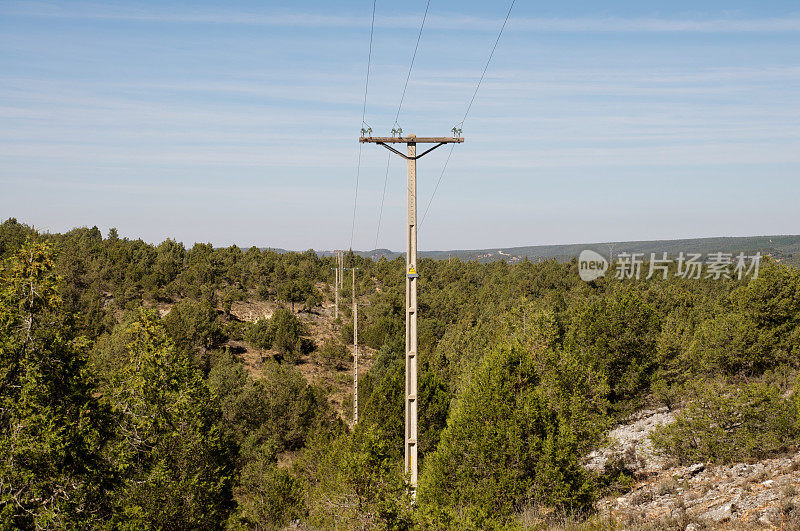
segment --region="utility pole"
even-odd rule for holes
[[[417,281],[419,277],[417,270],[417,206],[416,161],[433,150],[447,143],[461,143],[465,140],[460,137],[418,137],[411,134],[406,137],[360,137],[360,143],[375,143],[384,147],[407,160],[407,217],[406,240],[406,341],[405,364],[405,455],[404,470],[409,477],[412,493],[415,497],[418,484],[418,443],[417,364]],[[436,144],[417,156],[416,148],[417,144]],[[407,144],[407,155],[389,145],[394,143]]]
[[[352,268],[344,268],[352,271],[352,292],[353,314],[353,342],[354,346],[353,353],[353,426],[357,425],[358,419],[358,339],[357,331],[358,327],[358,317],[355,284],[355,271],[360,268],[354,267]]]
[[[335,296],[335,319],[338,319],[339,297],[339,273],[338,262],[337,267],[332,269],[336,270],[335,271],[335,282],[334,286]],[[338,253],[337,255],[337,263],[338,261]]]
[[[344,251],[340,250],[338,252],[339,281],[338,289],[341,290],[344,284],[343,278],[344,270],[344,257],[343,255]]]
[[[343,285],[343,262],[344,264],[343,255],[343,251],[337,249],[336,253],[337,259],[337,265],[335,269],[335,283],[334,287],[335,295],[335,312],[334,316],[336,320],[339,315],[339,292]]]
[[[352,268],[352,294],[354,319],[353,332],[354,343],[353,360],[354,358],[353,373],[354,380],[353,387],[353,425],[355,426],[358,421],[358,337],[357,333],[358,321],[358,317],[355,284],[355,272],[357,268]]]

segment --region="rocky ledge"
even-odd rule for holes
[[[642,412],[626,424],[618,427],[610,433],[611,445],[588,456],[586,468],[601,469],[611,459],[622,459],[635,475],[636,481],[632,489],[623,495],[603,499],[598,502],[597,508],[602,517],[613,518],[624,525],[687,530],[709,528],[739,529],[748,528],[800,529],[800,452],[758,462],[727,465],[713,465],[698,463],[688,466],[675,466],[654,451],[648,436],[656,426],[670,422],[674,419],[674,414],[663,409]]]

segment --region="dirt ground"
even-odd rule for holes
[[[352,358],[338,370],[320,363],[315,355],[312,353],[301,357],[296,367],[309,384],[319,386],[326,390],[329,402],[345,422],[350,421],[353,380],[353,365]],[[309,336],[319,348],[327,341],[340,336],[340,330],[334,319],[335,307],[334,302],[325,302],[313,312],[295,311],[295,315],[304,323]],[[262,361],[278,355],[277,351],[253,348],[244,341],[230,341],[227,345],[233,353],[239,356],[250,374],[255,378],[260,377]],[[277,308],[284,306],[273,301],[246,300],[233,303],[230,313],[239,320],[249,322],[271,317]],[[369,370],[373,361],[374,349],[361,345],[359,349],[359,376],[363,377]],[[352,352],[352,343],[347,348]]]

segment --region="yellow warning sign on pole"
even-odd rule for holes
[[[410,266],[407,274],[407,278],[418,278],[419,276],[416,271],[413,265],[411,266]]]

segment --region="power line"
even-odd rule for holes
[[[362,109],[362,126],[365,125],[365,117],[367,98],[367,94],[369,83],[369,78],[371,62],[371,58],[373,42],[374,28],[375,15],[376,9],[376,4],[377,0],[373,0],[373,10],[371,24],[370,39],[368,56],[368,60],[367,73],[365,83],[365,91]]]
[[[494,54],[514,6],[516,0],[512,0],[506,16],[495,41],[478,82],[466,110],[463,118],[458,125],[462,127],[471,109]],[[441,173],[426,207],[423,217],[420,223],[420,228],[424,221],[430,207],[441,182],[443,178],[453,151],[454,144],[449,152]],[[453,128],[456,130],[458,126]]]
[[[433,192],[429,200],[420,223],[420,228],[424,222],[433,200],[447,168],[448,164],[453,152],[455,144],[453,144],[450,150],[446,159],[442,170]]]
[[[378,219],[376,234],[375,244],[374,248],[377,249],[382,218],[382,213],[384,208],[384,204],[387,185],[388,181],[389,169],[391,157],[391,151],[387,155],[387,161],[385,178]]]
[[[487,71],[505,27],[509,19],[510,15],[516,0],[512,0],[511,4],[493,47],[485,65],[482,73],[466,111],[464,117],[460,123],[462,126],[470,111],[476,97],[479,89]]]
[[[431,0],[428,0],[426,6],[413,54],[411,62],[401,97],[400,104],[399,104],[395,119],[395,124],[396,126],[403,103],[410,77],[413,67],[418,49],[429,8]]]
[[[394,124],[399,126],[398,121],[402,107],[417,53],[430,5],[430,0],[428,0],[425,9],[412,56],[409,68],[394,121]],[[380,227],[382,218],[382,213],[384,208],[386,188],[387,186],[391,153],[387,158],[387,164],[383,191],[380,204],[379,215],[376,232],[375,247],[377,249],[380,231]]]
[[[371,24],[367,71],[366,74],[365,86],[362,110],[362,114],[361,127],[363,131],[365,124],[365,117],[370,73],[374,31],[374,25],[376,9],[376,4],[377,0],[373,0],[373,8]],[[360,175],[360,169],[362,150],[362,146],[359,142],[359,147],[355,185],[353,216],[351,228],[350,249],[352,249],[353,245],[356,217],[357,209],[358,191]]]

